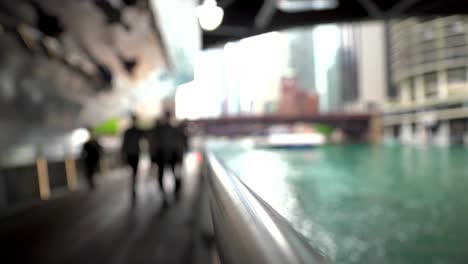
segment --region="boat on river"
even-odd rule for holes
[[[265,136],[259,137],[255,140],[255,147],[260,148],[288,149],[305,149],[320,146],[326,143],[326,137],[321,134],[315,133],[277,133]]]

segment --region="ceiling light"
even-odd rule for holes
[[[337,8],[339,4],[339,0],[277,0],[277,8],[284,12],[301,12],[312,11],[332,9]]]
[[[216,0],[204,0],[203,4],[196,8],[196,14],[198,18],[200,25],[203,30],[210,31],[214,30],[219,27],[223,20],[224,12],[222,8],[218,6]]]

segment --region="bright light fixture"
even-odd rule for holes
[[[204,0],[203,4],[196,8],[196,14],[198,18],[200,25],[202,29],[208,31],[212,31],[219,27],[223,20],[224,12],[222,8],[218,6],[216,0]]]
[[[278,9],[284,12],[302,12],[318,10],[322,10],[333,9],[337,8],[339,4],[339,0],[277,0],[276,4]]]
[[[79,128],[74,131],[71,137],[72,144],[77,145],[83,144],[84,143],[90,138],[90,134],[88,130],[84,128]]]

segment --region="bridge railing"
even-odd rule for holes
[[[311,246],[306,239],[294,230],[291,225],[262,199],[250,189],[212,153],[205,153],[205,158],[207,169],[208,182],[214,231],[221,263],[285,263],[330,263],[329,259]]]

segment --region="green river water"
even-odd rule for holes
[[[371,145],[329,145],[309,150],[264,150],[240,147],[237,143],[212,147],[215,152],[239,177],[289,221],[301,233],[315,246],[337,263],[438,263],[468,263],[468,149],[461,147],[444,148]]]

